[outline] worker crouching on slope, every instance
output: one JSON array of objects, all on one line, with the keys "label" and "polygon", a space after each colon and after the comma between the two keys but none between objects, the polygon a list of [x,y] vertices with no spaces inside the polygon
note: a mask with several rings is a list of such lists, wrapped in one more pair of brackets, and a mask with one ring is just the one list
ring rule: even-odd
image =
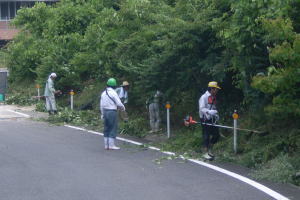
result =
[{"label": "worker crouching on slope", "polygon": [[207,125],[203,123],[214,124],[219,119],[218,112],[216,106],[216,96],[219,89],[222,89],[218,86],[218,82],[213,81],[208,83],[208,90],[200,97],[199,102],[199,112],[202,125],[203,139],[203,144],[205,153],[204,153],[203,157],[206,159],[210,160],[214,158],[214,156],[211,151],[213,147],[213,146],[218,140],[220,136],[219,133],[218,127]]},{"label": "worker crouching on slope", "polygon": [[120,99],[118,95],[114,89],[116,88],[117,84],[115,78],[111,78],[107,80],[107,85],[106,89],[102,92],[100,102],[101,118],[104,119],[104,139],[105,149],[109,149],[114,150],[121,149],[115,145],[115,139],[117,134],[118,126],[118,115],[117,110],[120,109],[121,111],[125,111],[125,108]]}]

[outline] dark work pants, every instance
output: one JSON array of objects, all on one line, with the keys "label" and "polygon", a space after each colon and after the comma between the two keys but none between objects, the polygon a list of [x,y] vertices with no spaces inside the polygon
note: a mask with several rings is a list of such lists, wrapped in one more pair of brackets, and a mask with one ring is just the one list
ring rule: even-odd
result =
[{"label": "dark work pants", "polygon": [[115,138],[116,138],[118,126],[118,115],[117,110],[104,110],[104,115],[103,113],[104,119],[104,137]]},{"label": "dark work pants", "polygon": [[[220,134],[219,136],[219,131],[218,127],[211,126],[202,124],[203,144],[203,146],[207,148],[207,149],[211,148],[213,144],[217,143],[218,139],[219,141]],[[207,123],[212,124],[212,120],[207,120],[201,119],[201,122],[203,123]]]}]

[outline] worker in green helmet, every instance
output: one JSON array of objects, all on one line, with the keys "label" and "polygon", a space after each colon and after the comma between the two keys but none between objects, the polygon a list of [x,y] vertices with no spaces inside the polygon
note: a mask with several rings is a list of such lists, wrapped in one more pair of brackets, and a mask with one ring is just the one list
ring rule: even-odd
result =
[{"label": "worker in green helmet", "polygon": [[107,86],[105,90],[102,92],[100,102],[101,118],[104,119],[104,143],[105,149],[109,150],[116,150],[121,149],[115,145],[115,141],[117,133],[118,127],[118,115],[117,110],[125,111],[125,108],[118,95],[115,90],[117,83],[115,79],[114,78],[110,78],[107,82]]}]

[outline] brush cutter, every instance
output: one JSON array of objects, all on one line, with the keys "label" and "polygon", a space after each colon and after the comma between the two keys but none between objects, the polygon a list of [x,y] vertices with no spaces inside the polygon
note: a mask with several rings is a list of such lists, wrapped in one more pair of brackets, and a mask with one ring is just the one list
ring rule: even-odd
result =
[{"label": "brush cutter", "polygon": [[[212,123],[206,123],[200,122],[193,120],[192,116],[189,116],[189,115],[184,118],[184,125],[188,127],[188,126],[196,124],[201,124],[211,126],[222,128],[229,129],[234,129],[234,127],[221,125],[216,124]],[[236,130],[245,131],[255,133],[263,133],[263,132],[255,130],[245,129],[240,128],[236,128]]]}]

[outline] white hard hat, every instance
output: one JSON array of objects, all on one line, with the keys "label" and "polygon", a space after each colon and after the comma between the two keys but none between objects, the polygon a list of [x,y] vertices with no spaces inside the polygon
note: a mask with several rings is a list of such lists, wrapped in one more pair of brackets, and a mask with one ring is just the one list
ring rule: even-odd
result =
[{"label": "white hard hat", "polygon": [[50,77],[55,77],[53,78],[57,77],[56,73],[51,73]]},{"label": "white hard hat", "polygon": [[121,84],[122,87],[129,86],[129,83],[127,81],[123,81],[122,86]]}]

